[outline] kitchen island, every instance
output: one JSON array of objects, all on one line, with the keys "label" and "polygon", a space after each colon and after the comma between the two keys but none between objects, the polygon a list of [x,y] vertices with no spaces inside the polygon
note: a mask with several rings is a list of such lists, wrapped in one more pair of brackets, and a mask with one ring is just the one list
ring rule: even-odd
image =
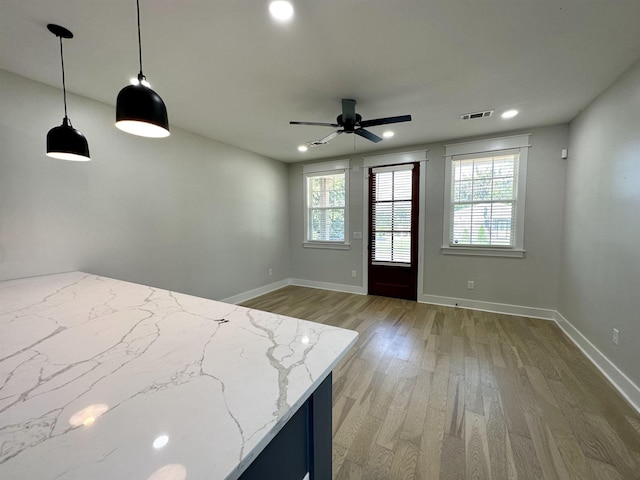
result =
[{"label": "kitchen island", "polygon": [[164,480],[277,478],[281,480],[301,480],[308,471],[311,480],[331,479],[331,371],[356,341],[357,332],[80,272],[73,272],[0,282],[0,479],[110,480],[115,479]]}]

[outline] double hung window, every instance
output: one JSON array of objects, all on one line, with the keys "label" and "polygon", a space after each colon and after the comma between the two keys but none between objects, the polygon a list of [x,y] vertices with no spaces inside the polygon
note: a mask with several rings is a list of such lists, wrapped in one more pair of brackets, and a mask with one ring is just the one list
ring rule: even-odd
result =
[{"label": "double hung window", "polygon": [[304,245],[309,247],[348,248],[348,194],[349,174],[348,161],[339,161],[320,164],[303,166],[304,182],[305,210],[305,235]]},{"label": "double hung window", "polygon": [[480,141],[446,146],[445,220],[443,252],[479,255],[512,256],[523,256],[524,208],[526,181],[526,164],[528,148],[528,135]]}]

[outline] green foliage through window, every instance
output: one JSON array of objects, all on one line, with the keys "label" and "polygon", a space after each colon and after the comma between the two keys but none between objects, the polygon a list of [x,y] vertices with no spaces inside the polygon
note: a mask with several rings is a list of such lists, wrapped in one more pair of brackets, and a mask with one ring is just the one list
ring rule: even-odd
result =
[{"label": "green foliage through window", "polygon": [[346,178],[344,170],[336,173],[312,175],[307,176],[307,207],[308,211],[307,240],[312,241],[345,241]]},{"label": "green foliage through window", "polygon": [[450,243],[454,245],[497,246],[513,246],[515,241],[515,221],[519,154],[510,154],[500,156],[452,160],[451,218]]}]

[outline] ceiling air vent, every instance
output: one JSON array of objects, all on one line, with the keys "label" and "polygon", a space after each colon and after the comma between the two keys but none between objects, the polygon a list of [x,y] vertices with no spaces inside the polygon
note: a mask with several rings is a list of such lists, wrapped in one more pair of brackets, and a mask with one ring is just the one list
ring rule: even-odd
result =
[{"label": "ceiling air vent", "polygon": [[489,110],[485,111],[471,113],[467,113],[460,116],[461,120],[480,119],[490,117],[493,115],[494,110]]}]

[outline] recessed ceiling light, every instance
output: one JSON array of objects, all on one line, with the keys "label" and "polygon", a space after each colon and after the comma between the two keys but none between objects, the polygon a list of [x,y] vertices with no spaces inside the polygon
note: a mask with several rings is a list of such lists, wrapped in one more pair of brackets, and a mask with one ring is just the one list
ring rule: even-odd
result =
[{"label": "recessed ceiling light", "polygon": [[160,449],[167,445],[169,441],[169,437],[166,435],[159,435],[153,442],[153,447],[156,449]]},{"label": "recessed ceiling light", "polygon": [[298,146],[298,151],[303,152],[304,152],[308,151],[308,147],[305,145],[302,145]]},{"label": "recessed ceiling light", "polygon": [[386,138],[390,138],[394,136],[395,135],[393,131],[386,131],[383,133],[383,137]]},{"label": "recessed ceiling light", "polygon": [[280,0],[272,1],[269,6],[269,11],[273,18],[279,21],[286,21],[290,20],[293,16],[294,12],[293,5],[288,1]]},{"label": "recessed ceiling light", "polygon": [[514,117],[519,114],[518,110],[508,110],[504,112],[503,112],[501,116],[505,119],[509,119]]}]

